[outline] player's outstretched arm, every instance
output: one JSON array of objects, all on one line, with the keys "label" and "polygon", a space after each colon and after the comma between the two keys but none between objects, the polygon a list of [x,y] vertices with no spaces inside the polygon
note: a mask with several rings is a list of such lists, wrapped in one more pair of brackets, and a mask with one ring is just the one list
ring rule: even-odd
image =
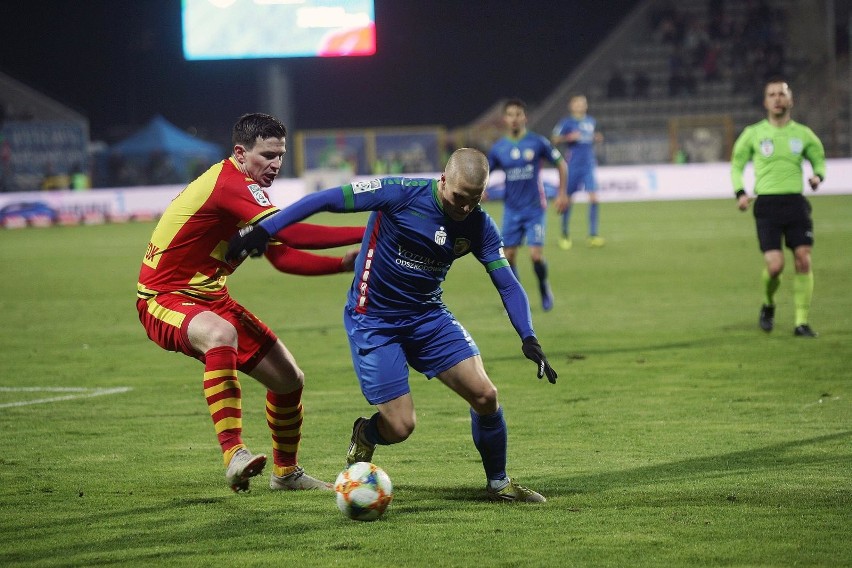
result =
[{"label": "player's outstretched arm", "polygon": [[550,383],[555,383],[558,375],[550,365],[537,340],[532,325],[532,321],[528,299],[523,289],[515,277],[508,265],[489,272],[495,286],[499,291],[511,322],[522,340],[522,350],[525,356],[538,365],[537,375],[539,379],[546,375]]},{"label": "player's outstretched arm", "polygon": [[357,249],[347,252],[343,257],[320,255],[303,251],[289,246],[285,244],[272,242],[264,255],[277,270],[289,274],[308,276],[326,275],[352,271],[354,267],[354,258],[357,254]]},{"label": "player's outstretched arm", "polygon": [[499,293],[510,320],[517,333],[522,339],[534,334],[529,303],[527,296],[508,264],[489,272],[492,282]]},{"label": "player's outstretched arm", "polygon": [[273,237],[294,248],[309,250],[323,249],[349,245],[360,244],[366,228],[362,226],[329,226],[306,223],[296,223],[278,231]]},{"label": "player's outstretched arm", "polygon": [[225,259],[230,262],[241,260],[249,256],[255,257],[260,256],[265,252],[268,245],[270,236],[295,223],[315,213],[322,211],[330,211],[339,212],[343,211],[344,201],[343,193],[339,187],[314,193],[302,198],[292,205],[265,219],[258,224],[245,227],[230,239]]}]

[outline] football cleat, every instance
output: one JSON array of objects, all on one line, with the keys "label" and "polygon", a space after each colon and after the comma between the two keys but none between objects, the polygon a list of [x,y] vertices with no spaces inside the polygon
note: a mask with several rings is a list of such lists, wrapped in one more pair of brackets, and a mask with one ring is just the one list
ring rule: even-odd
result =
[{"label": "football cleat", "polygon": [[794,330],[794,336],[803,337],[809,337],[814,338],[818,337],[818,333],[811,329],[811,327],[807,324],[803,324],[798,326]]},{"label": "football cleat", "polygon": [[560,238],[558,243],[559,247],[563,250],[569,250],[572,248],[573,244],[572,240],[570,238],[566,237],[561,237],[563,238]]},{"label": "football cleat", "polygon": [[363,433],[369,421],[367,417],[360,417],[354,422],[352,436],[346,458],[347,466],[351,465],[358,462],[371,462],[373,454],[376,446],[364,440]]},{"label": "football cleat", "polygon": [[604,238],[596,235],[592,235],[587,240],[587,245],[591,248],[599,248],[604,246],[606,242]]},{"label": "football cleat", "polygon": [[265,454],[253,455],[247,448],[240,448],[231,459],[225,474],[226,480],[229,485],[234,492],[245,492],[249,491],[249,479],[260,474],[265,466],[267,459]]},{"label": "football cleat", "polygon": [[763,304],[760,311],[759,324],[761,329],[767,332],[773,331],[774,323],[775,305],[769,305]]},{"label": "football cleat", "polygon": [[289,474],[282,476],[278,476],[273,473],[270,478],[270,488],[274,490],[316,490],[333,491],[333,484],[316,479],[305,473],[302,467],[297,466],[295,470]]},{"label": "football cleat", "polygon": [[505,486],[500,489],[493,489],[490,485],[486,487],[488,496],[491,501],[506,502],[546,502],[546,498],[539,493],[517,484],[514,480],[509,479]]}]

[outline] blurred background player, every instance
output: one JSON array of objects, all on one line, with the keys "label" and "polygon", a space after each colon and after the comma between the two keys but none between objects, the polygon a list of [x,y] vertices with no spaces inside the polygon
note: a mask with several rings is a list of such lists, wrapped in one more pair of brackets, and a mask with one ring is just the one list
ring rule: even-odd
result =
[{"label": "blurred background player", "polygon": [[596,120],[587,114],[588,106],[587,98],[583,95],[576,95],[570,98],[568,105],[570,115],[562,119],[554,128],[551,139],[555,145],[563,144],[568,161],[568,201],[562,215],[560,246],[563,250],[569,250],[573,245],[570,235],[570,218],[574,193],[584,189],[589,197],[588,236],[587,244],[592,247],[602,247],[605,243],[605,239],[599,236],[599,203],[597,191],[595,144],[603,140],[603,135],[596,131]]},{"label": "blurred background player", "polygon": [[540,177],[541,161],[546,160],[557,167],[559,174],[556,205],[560,212],[567,206],[568,200],[566,189],[567,167],[561,154],[546,137],[527,131],[526,105],[520,99],[510,99],[504,104],[503,121],[507,131],[506,135],[496,142],[488,153],[489,170],[502,169],[505,173],[505,190],[502,235],[505,248],[505,255],[516,277],[518,273],[516,262],[517,249],[526,239],[534,271],[537,277],[544,311],[553,309],[554,298],[548,281],[548,272],[543,250],[546,234],[547,197]]},{"label": "blurred background player", "polygon": [[764,90],[764,105],[768,118],[745,128],[734,144],[731,163],[731,178],[740,211],[747,211],[749,199],[744,187],[743,172],[748,161],[754,161],[755,183],[754,192],[757,197],[753,207],[759,245],[764,256],[765,267],[762,273],[764,301],[760,311],[759,326],[768,333],[774,328],[775,307],[774,296],[780,284],[780,275],[784,267],[783,241],[793,252],[795,271],[793,279],[793,295],[795,307],[794,336],[817,337],[808,322],[814,282],[811,259],[811,253],[814,240],[810,205],[803,193],[803,175],[802,162],[805,158],[810,162],[813,173],[807,181],[814,192],[825,177],[825,154],[823,144],[811,129],[792,120],[793,96],[788,84],[779,78],[766,83]]},{"label": "blurred background player", "polygon": [[228,245],[228,259],[260,254],[267,246],[269,234],[320,211],[343,212],[372,211],[356,266],[356,273],[343,314],[354,367],[365,399],[379,410],[370,418],[362,417],[355,421],[346,463],[372,460],[375,446],[401,443],[414,432],[416,417],[409,382],[409,366],[429,378],[436,377],[469,404],[474,444],[481,456],[487,479],[486,494],[493,501],[544,502],[545,497],[516,483],[506,474],[507,430],[496,388],[486,373],[476,343],[443,303],[441,284],[454,261],[471,252],[484,267],[500,295],[511,322],[522,341],[522,354],[537,364],[537,376],[555,384],[558,375],[547,361],[533,329],[528,300],[504,256],[500,234],[494,222],[478,204],[487,185],[489,166],[486,156],[477,150],[462,147],[451,155],[440,179],[385,178],[359,182],[311,194],[281,212],[239,232]]},{"label": "blurred background player", "polygon": [[[137,289],[137,310],[150,339],[166,350],[184,353],[204,362],[204,393],[223,455],[227,482],[235,492],[249,490],[249,479],[264,470],[266,455],[253,455],[242,442],[241,391],[237,370],[246,373],[266,386],[266,419],[271,430],[274,466],[270,481],[271,489],[330,489],[330,485],[307,475],[297,462],[303,415],[301,399],[305,376],[290,352],[266,325],[230,297],[225,278],[237,267],[225,261],[227,241],[239,228],[277,213],[279,209],[271,204],[266,192],[280,171],[285,150],[286,128],[276,118],[263,114],[246,114],[232,127],[233,154],[195,179],[172,201],[157,224],[142,262]],[[324,227],[302,224],[278,233],[266,256],[282,272],[307,275],[352,271],[356,251],[350,251],[343,257],[326,257],[304,252],[297,248],[322,248],[357,243],[363,235],[363,227]]]}]

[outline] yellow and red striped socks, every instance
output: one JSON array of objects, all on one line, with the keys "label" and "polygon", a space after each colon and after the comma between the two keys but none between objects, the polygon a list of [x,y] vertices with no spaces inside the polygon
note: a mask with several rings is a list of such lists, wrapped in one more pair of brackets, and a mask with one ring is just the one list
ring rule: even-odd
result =
[{"label": "yellow and red striped socks", "polygon": [[301,403],[302,388],[290,393],[275,393],[271,391],[267,391],[266,414],[267,422],[272,434],[273,457],[274,465],[273,473],[278,476],[284,476],[295,470],[297,463],[297,455],[301,437],[301,429],[303,418],[303,409]]},{"label": "yellow and red striped socks", "polygon": [[208,350],[205,355],[204,393],[222,451],[225,466],[227,467],[234,453],[244,446],[241,438],[242,426],[241,399],[241,388],[237,376],[237,350],[230,346],[222,346]]}]

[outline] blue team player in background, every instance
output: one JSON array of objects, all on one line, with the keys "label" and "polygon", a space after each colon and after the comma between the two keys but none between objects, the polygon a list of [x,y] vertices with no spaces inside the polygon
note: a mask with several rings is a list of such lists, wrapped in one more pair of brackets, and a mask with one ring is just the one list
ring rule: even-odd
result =
[{"label": "blue team player in background", "polygon": [[528,299],[505,258],[500,233],[490,216],[478,206],[490,176],[487,157],[476,149],[462,148],[452,154],[440,179],[387,178],[358,182],[314,193],[256,225],[243,228],[229,243],[227,259],[261,255],[272,233],[320,211],[345,212],[372,211],[355,267],[355,276],[343,314],[355,371],[365,398],[379,410],[369,418],[356,419],[346,462],[371,461],[375,446],[395,444],[409,438],[415,427],[415,409],[409,385],[409,365],[429,378],[436,377],[470,404],[473,441],[481,456],[487,479],[487,496],[494,501],[545,502],[544,496],[518,484],[506,475],[507,429],[496,388],[486,373],[476,343],[443,303],[441,285],[453,261],[471,252],[482,263],[499,293],[511,322],[522,341],[522,353],[538,365],[537,375],[555,383],[557,376],[544,354],[533,329]]},{"label": "blue team player in background", "polygon": [[599,217],[599,205],[597,190],[595,144],[602,141],[603,137],[596,129],[596,120],[587,114],[588,104],[585,95],[575,95],[570,98],[568,105],[570,116],[563,118],[555,127],[552,133],[551,141],[556,145],[565,144],[568,161],[568,203],[562,214],[561,238],[558,245],[564,250],[572,248],[569,227],[573,194],[583,189],[589,196],[588,245],[592,247],[602,247],[606,241],[598,235]]},{"label": "blue team player in background", "polygon": [[543,255],[546,227],[547,198],[540,176],[542,160],[546,160],[557,167],[559,175],[556,203],[557,208],[561,213],[568,204],[566,188],[567,166],[560,152],[543,136],[527,131],[526,104],[518,99],[509,99],[503,106],[503,120],[508,133],[495,143],[488,154],[489,170],[502,169],[505,174],[505,191],[502,235],[505,247],[505,255],[517,278],[516,255],[517,249],[526,240],[541,294],[543,310],[552,310],[554,299],[548,280],[547,265]]}]

